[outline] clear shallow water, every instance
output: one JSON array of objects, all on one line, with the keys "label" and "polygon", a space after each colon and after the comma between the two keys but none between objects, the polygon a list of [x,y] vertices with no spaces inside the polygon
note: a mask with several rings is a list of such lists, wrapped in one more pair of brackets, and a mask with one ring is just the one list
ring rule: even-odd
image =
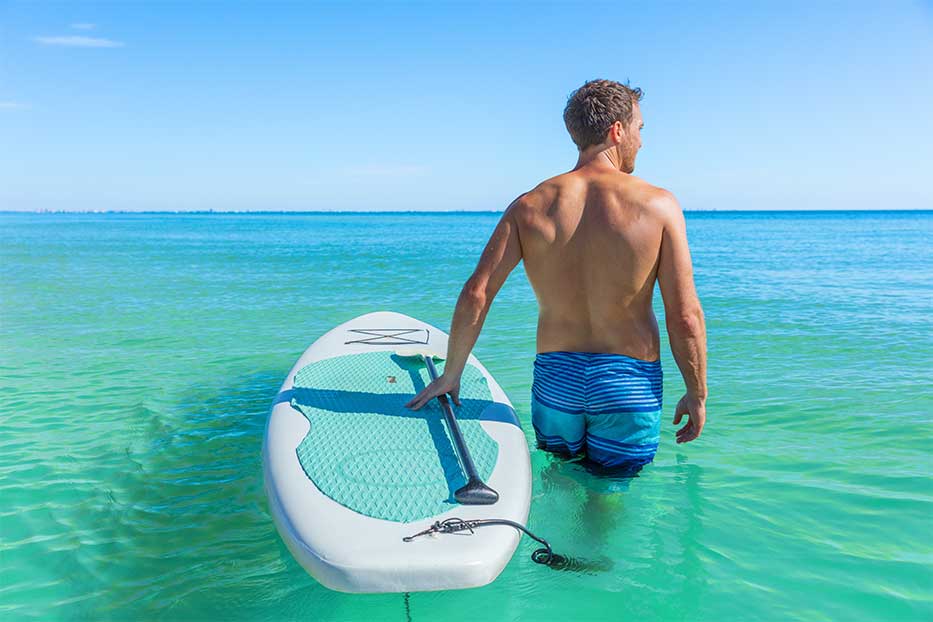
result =
[{"label": "clear shallow water", "polygon": [[[292,559],[275,533],[262,487],[260,452],[268,408],[284,375],[307,345],[333,325],[368,311],[391,308],[446,328],[454,302],[498,216],[493,214],[285,215],[0,215],[0,619],[407,619],[402,595],[343,595],[319,587]],[[532,619],[699,620],[927,620],[933,618],[933,461],[930,450],[933,403],[933,215],[926,213],[719,214],[688,214],[698,285],[707,315],[710,346],[709,423],[701,440],[677,447],[668,417],[656,462],[613,494],[594,475],[533,450],[534,490],[530,527],[582,563],[562,573],[537,566],[528,558],[535,545],[526,539],[497,582],[481,589],[411,595],[411,619]],[[536,306],[521,268],[501,290],[475,352],[506,389],[532,438],[529,406]],[[671,411],[683,387],[665,345],[665,410]]]}]

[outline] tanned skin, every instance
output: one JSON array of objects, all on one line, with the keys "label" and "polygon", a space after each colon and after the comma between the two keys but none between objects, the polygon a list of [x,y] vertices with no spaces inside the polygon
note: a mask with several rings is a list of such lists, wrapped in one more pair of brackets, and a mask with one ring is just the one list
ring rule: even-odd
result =
[{"label": "tanned skin", "polygon": [[406,404],[415,411],[440,394],[449,394],[458,406],[461,375],[493,300],[510,273],[522,260],[538,301],[537,352],[570,351],[620,354],[649,361],[659,360],[659,328],[651,305],[655,281],[660,285],[671,349],[687,388],[675,409],[673,424],[678,425],[686,414],[689,422],[675,433],[678,444],[698,439],[706,421],[706,333],[703,313],[695,288],[683,214],[675,196],[632,175],[644,125],[639,107],[635,105],[631,123],[626,126],[619,120],[610,127],[603,142],[581,150],[575,169],[547,180],[515,200],[504,213],[485,248],[476,269],[461,291],[453,316],[444,373]]}]

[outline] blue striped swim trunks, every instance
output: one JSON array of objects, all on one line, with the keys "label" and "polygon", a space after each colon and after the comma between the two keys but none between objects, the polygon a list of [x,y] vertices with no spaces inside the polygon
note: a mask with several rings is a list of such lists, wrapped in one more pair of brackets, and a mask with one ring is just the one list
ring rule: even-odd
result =
[{"label": "blue striped swim trunks", "polygon": [[658,448],[662,402],[662,370],[660,361],[650,362],[618,354],[559,351],[540,353],[535,358],[532,394],[532,421],[540,449],[574,455],[584,451],[587,458],[605,467],[640,467],[652,461]]}]

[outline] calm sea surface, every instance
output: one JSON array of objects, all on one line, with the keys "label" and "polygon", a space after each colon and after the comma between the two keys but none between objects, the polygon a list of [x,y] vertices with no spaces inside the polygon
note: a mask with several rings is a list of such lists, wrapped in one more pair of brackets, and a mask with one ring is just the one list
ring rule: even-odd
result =
[{"label": "calm sea surface", "polygon": [[[601,494],[605,481],[533,449],[534,490],[529,526],[578,561],[572,570],[557,571],[533,564],[527,539],[495,583],[475,590],[412,594],[407,611],[402,595],[345,595],[322,588],[293,561],[274,529],[263,490],[260,451],[269,405],[286,373],[304,349],[328,328],[367,311],[395,310],[447,328],[454,302],[498,216],[494,214],[105,215],[0,214],[0,619],[101,619],[424,620],[933,620],[933,214],[928,213],[689,213],[688,226],[709,333],[709,422],[701,440],[676,446],[669,417],[683,386],[666,344],[664,350],[666,416],[657,461],[613,494]],[[530,400],[536,304],[520,267],[497,297],[475,351],[511,397],[531,441]]]}]

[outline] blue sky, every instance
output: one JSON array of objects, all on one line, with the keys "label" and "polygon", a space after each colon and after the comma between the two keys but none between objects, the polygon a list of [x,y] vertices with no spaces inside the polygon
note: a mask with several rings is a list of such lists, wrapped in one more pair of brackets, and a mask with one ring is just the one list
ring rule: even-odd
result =
[{"label": "blue sky", "polygon": [[0,210],[108,210],[498,210],[542,179],[573,167],[577,154],[560,118],[568,93],[586,80],[600,76],[643,87],[644,143],[635,174],[675,192],[685,209],[932,209],[933,197],[933,9],[929,3],[738,3],[401,4],[85,3],[0,3]]}]

